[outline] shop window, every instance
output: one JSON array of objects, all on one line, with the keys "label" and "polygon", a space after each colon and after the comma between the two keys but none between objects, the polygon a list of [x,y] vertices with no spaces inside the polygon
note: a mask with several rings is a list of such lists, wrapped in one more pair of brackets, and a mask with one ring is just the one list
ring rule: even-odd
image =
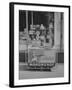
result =
[{"label": "shop window", "polygon": [[[35,44],[36,47],[36,45],[39,46],[43,46],[51,48],[54,46],[54,12],[47,12],[35,11],[26,11],[20,10],[19,15],[19,20],[20,18],[19,25],[19,31],[21,32],[22,30],[23,34],[22,36],[25,38],[22,38],[26,40],[27,37],[27,44],[31,45],[29,44]],[[27,16],[27,21],[26,19]],[[27,14],[25,13],[27,12]]]}]

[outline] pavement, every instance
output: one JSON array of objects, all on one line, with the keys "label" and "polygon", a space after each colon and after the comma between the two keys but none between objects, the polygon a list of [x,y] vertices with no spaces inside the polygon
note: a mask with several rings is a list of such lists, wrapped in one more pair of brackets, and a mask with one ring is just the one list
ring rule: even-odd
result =
[{"label": "pavement", "polygon": [[19,79],[32,79],[45,78],[53,78],[60,77],[64,77],[64,64],[63,63],[57,64],[56,63],[55,67],[52,68],[51,71],[45,70],[47,71],[44,71],[40,70],[42,71],[38,70],[26,70],[26,66],[28,66],[24,63],[20,63],[19,68]]}]

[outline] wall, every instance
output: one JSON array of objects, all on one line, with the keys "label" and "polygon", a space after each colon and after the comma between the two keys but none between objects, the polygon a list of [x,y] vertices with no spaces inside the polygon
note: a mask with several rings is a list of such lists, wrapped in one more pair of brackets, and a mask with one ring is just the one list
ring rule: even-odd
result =
[{"label": "wall", "polygon": [[[56,54],[56,60],[58,63],[64,63],[64,52],[63,52],[64,47],[63,47],[64,46],[64,41],[63,38],[61,38],[61,36],[64,37],[64,33],[63,33],[63,30],[64,28],[63,28],[64,26],[63,25],[64,25],[63,18],[61,18],[61,13],[58,12],[55,12],[55,14],[54,14],[54,44],[56,45],[54,46],[55,48],[59,52]],[[62,34],[62,35],[61,34]],[[61,51],[61,52],[60,52]]]}]

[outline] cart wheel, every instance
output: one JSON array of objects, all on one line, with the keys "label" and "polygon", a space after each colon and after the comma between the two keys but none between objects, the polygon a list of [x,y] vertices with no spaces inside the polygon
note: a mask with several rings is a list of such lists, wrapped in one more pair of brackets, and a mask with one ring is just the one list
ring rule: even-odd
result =
[{"label": "cart wheel", "polygon": [[46,69],[50,72],[51,72],[51,68]]}]

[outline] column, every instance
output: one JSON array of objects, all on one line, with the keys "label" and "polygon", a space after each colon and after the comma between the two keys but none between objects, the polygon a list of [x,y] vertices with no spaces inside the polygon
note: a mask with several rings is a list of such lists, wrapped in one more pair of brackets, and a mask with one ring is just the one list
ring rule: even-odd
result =
[{"label": "column", "polygon": [[60,26],[61,22],[61,13],[59,12],[55,12],[54,15],[54,46],[56,50],[59,50],[60,48],[60,40],[61,30],[61,26],[60,28],[61,24]]}]

